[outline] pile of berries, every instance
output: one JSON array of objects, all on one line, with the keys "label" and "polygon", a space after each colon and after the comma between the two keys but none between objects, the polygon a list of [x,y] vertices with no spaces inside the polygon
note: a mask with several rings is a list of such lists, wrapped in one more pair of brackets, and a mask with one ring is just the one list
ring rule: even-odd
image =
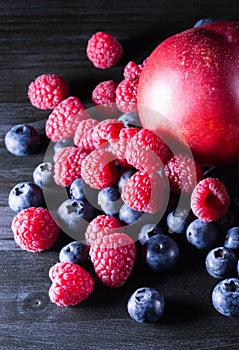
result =
[{"label": "pile of berries", "polygon": [[[39,76],[29,86],[28,95],[33,106],[43,109],[52,109],[45,126],[46,135],[53,143],[54,154],[34,169],[32,182],[22,182],[13,187],[9,195],[9,206],[16,213],[11,224],[15,240],[21,248],[33,252],[39,252],[52,246],[56,241],[61,230],[74,240],[60,250],[58,263],[51,267],[49,274],[52,284],[49,291],[51,302],[61,306],[75,305],[85,299],[93,292],[95,277],[107,287],[116,288],[125,284],[132,273],[137,259],[143,259],[147,267],[157,274],[173,269],[179,261],[180,249],[177,239],[184,239],[196,249],[209,251],[205,263],[206,269],[213,278],[222,279],[212,292],[213,306],[221,313],[228,316],[239,316],[239,281],[237,277],[239,270],[239,223],[235,213],[239,205],[238,166],[216,169],[203,167],[194,160],[189,150],[179,145],[177,153],[173,152],[165,137],[141,126],[137,112],[137,86],[141,72],[147,60],[140,64],[131,61],[124,68],[122,81],[118,84],[111,80],[100,82],[92,92],[92,104],[96,107],[92,117],[91,109],[86,110],[78,97],[71,96],[69,85],[63,78],[53,74]],[[142,287],[133,293],[127,304],[129,315],[138,322],[156,322],[163,314],[165,306],[164,297],[155,288]],[[104,69],[112,67],[119,61],[123,51],[121,44],[109,34],[98,32],[90,38],[87,48],[88,57],[95,67]],[[5,138],[5,145],[11,153],[22,156],[36,152],[39,146],[38,132],[28,125],[13,126]],[[96,115],[98,105],[108,107],[109,114],[118,109],[120,116],[103,118],[100,112]],[[66,187],[68,196],[55,207],[50,199]],[[90,264],[94,269],[94,278],[87,270]]]}]

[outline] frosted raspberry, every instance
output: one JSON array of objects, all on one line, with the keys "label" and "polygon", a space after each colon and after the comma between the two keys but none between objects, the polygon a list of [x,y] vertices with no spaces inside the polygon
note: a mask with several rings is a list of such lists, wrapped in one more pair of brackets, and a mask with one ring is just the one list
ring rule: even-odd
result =
[{"label": "frosted raspberry", "polygon": [[125,67],[123,73],[125,79],[128,80],[138,80],[140,76],[143,66],[144,65],[139,65],[133,61],[130,61]]},{"label": "frosted raspberry", "polygon": [[49,116],[46,122],[45,129],[46,134],[48,138],[50,138],[54,143],[64,138],[69,138],[73,137],[79,123],[84,119],[89,118],[88,112],[84,111],[84,107],[80,100],[76,97],[71,96],[58,104]]},{"label": "frosted raspberry", "polygon": [[90,252],[90,256],[94,266],[95,271],[101,282],[105,285],[109,287],[119,287],[125,284],[133,269],[136,256],[136,247],[134,241],[127,235],[123,233],[114,233],[99,238],[91,245]]},{"label": "frosted raspberry", "polygon": [[70,93],[69,87],[68,83],[64,79],[64,78],[55,74],[44,74],[37,77],[35,81],[31,82],[28,88],[28,96],[32,105],[40,109],[45,110],[52,109],[56,107],[60,102],[68,97]]},{"label": "frosted raspberry", "polygon": [[14,238],[17,244],[23,249],[32,252],[39,252],[50,248],[56,241],[58,237],[60,230],[48,210],[40,207],[32,207],[25,209],[21,210],[13,219],[11,227],[14,234]]},{"label": "frosted raspberry", "polygon": [[203,178],[203,172],[201,167],[199,163],[192,158],[189,154],[179,154],[177,155],[173,155],[170,159],[165,166],[165,174],[167,175],[169,182],[171,191],[179,195],[181,192],[187,193],[191,193],[195,187],[198,182]]},{"label": "frosted raspberry", "polygon": [[117,141],[119,137],[120,129],[124,128],[124,124],[116,119],[107,119],[102,121],[97,125],[96,125],[92,132],[92,137],[94,146],[97,148],[102,147],[100,146],[108,141],[111,142]]},{"label": "frosted raspberry", "polygon": [[94,219],[90,222],[85,233],[86,242],[89,246],[93,244],[93,243],[96,239],[113,233],[121,227],[121,225],[119,221],[115,218],[111,216],[105,215],[99,215]]},{"label": "frosted raspberry", "polygon": [[83,160],[81,168],[81,176],[84,181],[88,185],[93,188],[101,189],[105,187],[112,186],[116,182],[117,178],[116,168],[114,160],[115,158],[112,153],[103,149],[95,149]]},{"label": "frosted raspberry", "polygon": [[125,154],[127,147],[127,146],[129,142],[132,138],[139,130],[139,128],[129,127],[125,127],[127,128],[123,128],[120,130],[119,137],[118,141],[112,142],[110,146],[111,151],[115,156],[116,157],[118,162],[123,166],[131,166],[126,159]]},{"label": "frosted raspberry", "polygon": [[59,262],[50,268],[49,272],[49,276],[53,283],[52,284],[49,290],[49,296],[51,301],[56,304],[60,306],[68,306],[77,304],[83,300],[87,299],[92,292],[94,287],[94,280],[87,271],[86,271],[80,266],[74,263],[70,262]]},{"label": "frosted raspberry", "polygon": [[205,222],[216,221],[220,219],[226,213],[230,203],[230,199],[225,187],[224,184],[217,179],[209,177],[200,181],[193,190],[191,198],[191,207],[194,214],[200,219]]},{"label": "frosted raspberry", "polygon": [[61,186],[70,186],[75,179],[81,177],[81,169],[82,163],[89,153],[89,152],[83,149],[78,148],[69,146],[64,148],[56,153],[54,157],[54,179],[56,183]]},{"label": "frosted raspberry", "polygon": [[95,87],[92,93],[92,101],[94,105],[99,105],[106,104],[115,103],[116,95],[116,89],[118,84],[112,80],[108,80],[102,82]]},{"label": "frosted raspberry", "polygon": [[93,143],[92,134],[92,132],[95,126],[98,125],[99,121],[93,118],[91,118],[83,120],[79,123],[74,136],[74,144],[78,147],[82,149],[84,149],[88,151],[92,151],[95,147]]},{"label": "frosted raspberry", "polygon": [[155,213],[161,209],[163,205],[165,197],[164,183],[161,177],[158,173],[148,173],[144,171],[138,171],[129,178],[124,185],[122,189],[122,198],[126,205],[137,211],[142,211],[150,213]]},{"label": "frosted raspberry", "polygon": [[123,48],[119,41],[109,34],[102,32],[96,32],[88,41],[86,50],[88,59],[92,62],[95,67],[103,69],[109,68],[116,65],[120,58],[123,52]]},{"label": "frosted raspberry", "polygon": [[117,87],[116,92],[116,104],[119,110],[124,113],[132,112],[136,112],[137,110],[137,96],[138,84],[138,80],[129,80],[123,79],[125,80],[121,81]]},{"label": "frosted raspberry", "polygon": [[148,129],[142,129],[137,133],[135,134],[129,142],[126,151],[125,155],[128,163],[132,165],[136,168],[140,170],[146,170],[150,172],[159,170],[162,166],[162,164],[165,164],[172,154],[169,148],[163,140],[154,132]]}]

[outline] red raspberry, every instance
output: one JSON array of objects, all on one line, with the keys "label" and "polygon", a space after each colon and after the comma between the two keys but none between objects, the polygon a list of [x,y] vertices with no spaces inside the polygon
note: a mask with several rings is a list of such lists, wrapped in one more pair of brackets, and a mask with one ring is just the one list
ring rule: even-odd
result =
[{"label": "red raspberry", "polygon": [[99,215],[94,219],[90,222],[85,233],[86,242],[89,246],[93,244],[96,239],[113,233],[121,227],[121,225],[119,221],[115,218],[111,216],[105,215]]},{"label": "red raspberry", "polygon": [[87,48],[86,50],[88,59],[92,62],[95,67],[103,69],[109,68],[116,65],[121,57],[123,50],[122,46],[119,41],[109,34],[102,32],[96,32],[88,41]]},{"label": "red raspberry", "polygon": [[145,170],[149,172],[157,171],[162,167],[162,163],[165,164],[172,154],[169,148],[163,140],[154,132],[148,129],[142,129],[137,133],[135,134],[129,142],[126,151],[125,155],[128,163],[132,165],[136,168],[140,170]]},{"label": "red raspberry", "polygon": [[119,140],[112,143],[111,142],[110,148],[112,152],[115,156],[116,157],[118,162],[123,166],[130,166],[125,157],[125,153],[129,142],[132,138],[139,130],[139,128],[130,127],[126,127],[121,129],[119,135]]},{"label": "red raspberry", "polygon": [[125,79],[128,80],[138,80],[140,76],[143,66],[144,65],[139,65],[133,61],[130,61],[125,67],[123,73]]},{"label": "red raspberry", "polygon": [[170,159],[165,166],[165,174],[167,175],[169,182],[171,191],[179,195],[181,192],[187,193],[191,193],[195,187],[198,182],[203,178],[203,172],[201,167],[198,162],[197,162],[188,154],[179,154],[177,155],[173,155]]},{"label": "red raspberry", "polygon": [[161,177],[158,173],[148,173],[144,171],[138,171],[129,178],[124,185],[122,191],[122,198],[125,203],[130,207],[138,211],[142,211],[150,213],[155,213],[161,209],[163,205],[165,197],[164,183]]},{"label": "red raspberry", "polygon": [[78,147],[82,149],[84,149],[88,151],[92,151],[95,147],[93,143],[92,134],[92,132],[94,128],[99,122],[99,121],[93,118],[91,118],[83,120],[79,123],[74,136],[74,144]]},{"label": "red raspberry", "polygon": [[87,299],[92,292],[94,287],[94,280],[87,271],[86,271],[80,266],[71,262],[59,262],[50,268],[49,272],[49,276],[53,283],[50,288],[49,293],[50,300],[54,303],[60,306],[66,306],[75,305],[83,300]]},{"label": "red raspberry", "polygon": [[82,163],[81,170],[81,176],[84,181],[88,185],[93,188],[101,189],[105,187],[112,186],[116,182],[117,178],[116,167],[114,162],[115,158],[112,153],[102,148],[98,149],[94,149],[88,156],[86,156]]},{"label": "red raspberry", "polygon": [[95,87],[92,93],[92,101],[94,105],[99,105],[106,104],[115,103],[116,95],[116,89],[118,84],[112,80],[108,80],[102,82]]},{"label": "red raspberry", "polygon": [[75,147],[68,146],[57,152],[54,157],[54,179],[56,183],[61,186],[70,186],[75,179],[81,177],[81,168],[83,160],[88,156],[89,152],[83,149]]},{"label": "red raspberry", "polygon": [[89,117],[88,112],[84,111],[84,107],[80,100],[76,97],[71,96],[59,103],[49,116],[46,122],[45,130],[47,137],[51,139],[54,142],[56,142],[63,138],[69,138],[73,137],[78,125],[83,119],[87,119]]},{"label": "red raspberry", "polygon": [[117,141],[119,137],[120,129],[124,128],[124,124],[116,119],[107,119],[102,121],[97,125],[96,125],[92,132],[92,136],[93,142],[95,147],[98,148],[107,141],[112,142]]},{"label": "red raspberry", "polygon": [[191,207],[194,214],[200,219],[206,222],[215,221],[219,220],[226,213],[230,203],[230,198],[223,183],[217,179],[213,178],[207,178],[202,180],[197,184],[192,193],[191,200]]},{"label": "red raspberry", "polygon": [[68,97],[70,93],[69,87],[68,83],[64,79],[64,78],[55,74],[44,74],[37,77],[35,81],[31,82],[28,88],[28,96],[32,105],[38,108],[43,110],[52,109],[56,107],[60,102]]},{"label": "red raspberry", "polygon": [[118,108],[122,113],[135,112],[137,111],[137,96],[138,84],[138,80],[129,80],[123,79],[125,80],[121,81],[117,87],[116,92],[116,104]]},{"label": "red raspberry", "polygon": [[50,248],[56,241],[58,237],[60,230],[48,210],[40,207],[31,207],[26,209],[21,210],[13,219],[12,224],[12,230],[14,234],[14,238],[16,242],[22,249],[33,252],[39,252]]},{"label": "red raspberry", "polygon": [[109,287],[119,287],[123,285],[126,281],[131,273],[133,268],[136,256],[136,247],[134,241],[127,235],[123,233],[112,233],[114,234],[107,235],[97,239],[91,246],[90,251],[90,256],[94,266],[95,271],[97,275],[103,284]]}]

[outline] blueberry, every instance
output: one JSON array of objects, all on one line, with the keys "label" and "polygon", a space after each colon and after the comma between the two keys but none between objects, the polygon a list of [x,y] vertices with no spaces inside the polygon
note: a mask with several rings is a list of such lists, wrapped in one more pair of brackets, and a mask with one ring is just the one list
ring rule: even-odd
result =
[{"label": "blueberry", "polygon": [[33,183],[29,182],[23,182],[19,183],[13,187],[9,194],[8,201],[9,206],[13,211],[18,212],[22,210],[23,209],[31,207],[45,207],[45,202],[43,193],[41,188],[37,185]]},{"label": "blueberry", "polygon": [[208,250],[221,244],[221,236],[219,230],[217,226],[214,222],[205,222],[199,219],[196,219],[189,225],[186,231],[186,237],[189,243],[196,247],[197,249],[204,250]]},{"label": "blueberry", "polygon": [[207,271],[212,277],[217,278],[225,278],[233,275],[236,273],[237,259],[236,255],[235,254],[232,250],[225,247],[220,247],[212,249],[208,254],[207,254],[205,263]]},{"label": "blueberry", "polygon": [[153,288],[145,287],[141,287],[134,292],[129,299],[127,305],[127,309],[129,314],[131,318],[140,323],[153,323],[158,321],[162,316],[164,312],[165,306],[165,300],[163,296],[160,292]]},{"label": "blueberry", "polygon": [[38,148],[39,148],[40,144],[40,139],[39,135],[35,129],[31,126],[27,124],[19,124],[14,126],[9,130],[5,136],[5,145],[8,151],[13,154],[17,156],[24,156],[35,153]]},{"label": "blueberry", "polygon": [[224,244],[225,247],[230,248],[237,251],[239,250],[239,227],[232,227],[227,231]]},{"label": "blueberry", "polygon": [[83,265],[84,265],[88,262],[89,254],[89,247],[81,242],[77,241],[73,241],[62,248],[60,252],[59,257],[60,262],[72,262],[76,264]]},{"label": "blueberry", "polygon": [[76,178],[72,183],[70,187],[70,197],[76,199],[86,199],[85,193],[84,190],[84,183],[82,179],[83,178]]},{"label": "blueberry", "polygon": [[57,218],[58,224],[65,233],[76,240],[80,241],[84,238],[84,234],[89,222],[96,216],[95,209],[87,200],[68,199],[61,204],[57,210]]},{"label": "blueberry", "polygon": [[144,212],[138,211],[133,209],[125,204],[123,204],[123,205],[120,209],[119,213],[119,217],[120,221],[124,222],[126,224],[130,225],[134,223],[142,216]]},{"label": "blueberry", "polygon": [[54,179],[53,176],[53,165],[49,162],[45,162],[40,164],[34,169],[33,174],[33,179],[36,184],[41,188],[48,187],[54,185],[55,185]]},{"label": "blueberry", "polygon": [[126,170],[125,170],[120,177],[118,183],[118,188],[121,193],[122,191],[122,189],[127,180],[136,172],[136,169],[134,168],[130,168]]},{"label": "blueberry", "polygon": [[218,312],[225,316],[232,317],[239,317],[239,279],[237,278],[229,278],[222,281],[220,281],[214,288],[212,294],[212,301],[213,305]]},{"label": "blueberry", "polygon": [[179,249],[177,244],[174,239],[164,234],[156,234],[149,238],[146,243],[146,254],[145,258],[148,265],[153,271],[160,273],[173,268],[177,263],[179,259]]},{"label": "blueberry", "polygon": [[60,140],[54,144],[54,153],[56,153],[62,149],[66,147],[73,146],[74,146],[74,143],[72,138],[64,138]]},{"label": "blueberry", "polygon": [[138,235],[138,239],[142,246],[143,245],[148,241],[148,239],[154,235],[159,234],[164,234],[164,233],[163,229],[158,226],[159,225],[153,224],[146,224],[141,227],[139,232]]},{"label": "blueberry", "polygon": [[194,27],[198,27],[204,24],[210,23],[214,21],[212,18],[201,18],[203,19],[199,19],[194,25]]},{"label": "blueberry", "polygon": [[123,123],[125,127],[142,127],[139,117],[139,116],[137,112],[129,112],[124,114],[123,114],[118,118],[118,122],[119,121]]},{"label": "blueberry", "polygon": [[187,209],[181,208],[177,208],[177,209],[170,212],[167,216],[167,225],[169,229],[169,232],[172,233],[174,232],[179,234],[183,234],[185,233],[187,228],[192,221],[196,219],[193,213]]},{"label": "blueberry", "polygon": [[121,195],[118,189],[114,187],[108,187],[101,189],[98,194],[98,203],[106,215],[114,216],[119,213],[119,211],[123,204],[123,202],[121,198]]}]

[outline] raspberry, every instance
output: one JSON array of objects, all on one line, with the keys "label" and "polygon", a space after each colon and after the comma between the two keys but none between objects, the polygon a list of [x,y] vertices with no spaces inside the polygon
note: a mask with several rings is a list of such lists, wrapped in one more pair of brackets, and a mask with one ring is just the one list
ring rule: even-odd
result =
[{"label": "raspberry", "polygon": [[49,290],[49,296],[51,301],[56,304],[60,306],[66,306],[75,305],[83,300],[87,299],[92,292],[94,287],[94,280],[87,271],[86,271],[80,266],[72,262],[59,262],[50,268],[49,272],[49,276],[53,283],[52,284]]},{"label": "raspberry", "polygon": [[95,67],[103,69],[109,68],[116,65],[120,58],[123,52],[123,48],[119,41],[109,34],[102,32],[97,32],[88,40],[87,47],[86,51],[88,59],[92,62]]},{"label": "raspberry", "polygon": [[35,81],[31,82],[28,88],[28,96],[32,105],[38,108],[43,110],[52,109],[56,107],[60,102],[68,97],[70,93],[69,86],[67,82],[62,77],[55,74],[44,74],[37,77]]},{"label": "raspberry", "polygon": [[122,113],[135,112],[137,111],[137,96],[138,84],[138,80],[128,80],[124,79],[124,80],[120,82],[116,89],[116,104],[118,108]]},{"label": "raspberry", "polygon": [[76,97],[71,96],[59,103],[49,116],[46,122],[45,130],[47,137],[51,139],[54,143],[64,138],[69,138],[73,137],[77,127],[80,121],[89,117],[89,115],[84,111],[84,107],[80,100]]},{"label": "raspberry", "polygon": [[121,225],[119,221],[115,218],[111,216],[105,215],[98,215],[97,217],[90,222],[85,233],[86,242],[89,246],[92,245],[95,240],[106,235],[108,235],[113,233],[122,226]]},{"label": "raspberry", "polygon": [[177,155],[173,155],[170,159],[165,166],[165,174],[167,175],[169,182],[171,191],[177,194],[181,194],[181,191],[185,193],[191,193],[195,187],[198,182],[203,178],[203,172],[201,167],[198,162],[197,162],[188,154],[179,154]]},{"label": "raspberry", "polygon": [[94,266],[95,271],[97,275],[103,284],[109,287],[119,287],[123,285],[126,281],[131,273],[133,268],[136,256],[136,247],[134,241],[127,235],[123,233],[112,233],[114,234],[107,235],[97,239],[91,247],[90,250],[90,256]]},{"label": "raspberry", "polygon": [[121,129],[119,135],[119,140],[116,142],[111,143],[110,148],[112,152],[115,156],[116,157],[118,162],[123,166],[130,166],[125,157],[125,153],[127,148],[127,146],[132,137],[139,131],[139,128],[130,127],[126,127]]},{"label": "raspberry", "polygon": [[92,101],[94,105],[99,105],[106,104],[115,103],[116,95],[116,89],[118,84],[112,80],[108,80],[102,82],[95,87],[92,93]]},{"label": "raspberry", "polygon": [[101,189],[105,187],[111,186],[115,183],[117,179],[116,168],[114,160],[115,158],[112,153],[102,148],[98,149],[94,149],[88,156],[86,156],[82,163],[81,170],[81,176],[84,181],[88,185],[93,188]]},{"label": "raspberry", "polygon": [[56,153],[54,157],[54,179],[56,183],[61,186],[70,186],[75,179],[81,177],[81,167],[83,161],[89,153],[89,152],[83,149],[78,148],[69,146],[64,148]]},{"label": "raspberry", "polygon": [[125,155],[128,163],[132,165],[136,168],[140,170],[145,170],[150,172],[159,170],[162,166],[162,163],[165,164],[172,154],[169,148],[166,144],[157,134],[152,131],[148,129],[142,129],[137,133],[135,134],[129,142],[126,151]]},{"label": "raspberry", "polygon": [[119,137],[120,129],[124,128],[124,124],[116,119],[107,119],[102,121],[97,125],[96,125],[92,132],[92,136],[93,142],[95,147],[98,148],[104,143],[107,141],[112,142],[117,141]]},{"label": "raspberry", "polygon": [[225,187],[223,183],[217,179],[208,177],[208,178],[202,180],[197,184],[192,193],[191,200],[191,207],[194,214],[200,219],[205,222],[216,221],[220,219],[226,213],[230,203],[230,199]]},{"label": "raspberry", "polygon": [[124,78],[127,80],[138,80],[140,76],[143,66],[144,65],[139,65],[133,61],[130,61],[125,67],[123,73]]},{"label": "raspberry", "polygon": [[124,185],[122,189],[122,198],[126,205],[137,211],[142,211],[150,213],[155,213],[161,209],[163,205],[165,197],[164,185],[163,181],[161,177],[158,173],[148,173],[144,171],[138,171],[129,178]]},{"label": "raspberry", "polygon": [[92,151],[95,147],[93,143],[92,134],[92,132],[94,128],[99,122],[99,121],[93,118],[91,118],[83,120],[79,123],[74,136],[74,144],[78,147],[82,149],[84,149],[88,151]]},{"label": "raspberry", "polygon": [[31,207],[26,209],[21,210],[13,219],[12,224],[12,230],[14,234],[14,238],[16,242],[22,249],[33,252],[39,252],[50,248],[56,241],[58,237],[60,230],[48,210],[41,207]]}]

